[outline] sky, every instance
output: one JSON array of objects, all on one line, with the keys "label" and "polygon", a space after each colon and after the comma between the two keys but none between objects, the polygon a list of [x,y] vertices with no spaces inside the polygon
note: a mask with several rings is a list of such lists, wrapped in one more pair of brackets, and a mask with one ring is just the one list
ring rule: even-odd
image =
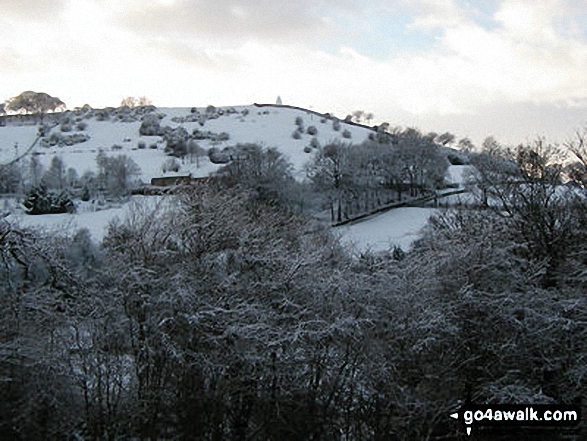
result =
[{"label": "sky", "polygon": [[225,106],[275,102],[279,95],[285,103],[343,117],[357,109],[375,114],[372,124],[388,121],[392,126],[415,127],[425,132],[453,132],[458,138],[469,137],[478,145],[487,135],[510,145],[535,141],[539,137],[562,143],[587,126],[587,0],[294,0],[0,0],[0,25],[4,31],[0,41],[0,102],[29,89],[59,97],[71,109],[88,103],[95,108],[119,105],[125,96],[147,96],[157,107]]}]

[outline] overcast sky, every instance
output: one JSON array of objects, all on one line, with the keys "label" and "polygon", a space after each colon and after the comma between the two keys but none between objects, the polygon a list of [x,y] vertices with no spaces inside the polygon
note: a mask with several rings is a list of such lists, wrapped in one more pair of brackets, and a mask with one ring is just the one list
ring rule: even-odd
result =
[{"label": "overcast sky", "polygon": [[147,96],[158,106],[215,106],[274,102],[279,94],[285,103],[343,116],[359,109],[375,113],[374,122],[388,121],[391,125],[414,126],[424,131],[451,131],[460,137],[469,136],[477,143],[490,134],[505,143],[527,142],[539,136],[562,142],[578,129],[587,127],[587,0],[287,0],[0,0],[0,25],[3,31],[0,43],[0,102],[25,90],[42,91],[61,98],[70,109],[87,103],[94,107],[118,106],[124,96]]}]

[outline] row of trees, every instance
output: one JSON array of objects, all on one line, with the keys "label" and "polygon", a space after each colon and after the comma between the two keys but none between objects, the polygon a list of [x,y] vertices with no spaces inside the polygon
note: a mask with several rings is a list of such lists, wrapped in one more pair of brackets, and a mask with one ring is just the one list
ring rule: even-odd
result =
[{"label": "row of trees", "polygon": [[[18,95],[9,99],[3,104],[1,108],[3,112],[22,112],[32,114],[42,114],[48,112],[64,111],[66,107],[65,103],[58,98],[43,92],[25,91]],[[127,96],[121,102],[121,106],[134,107],[149,106],[153,105],[152,101],[148,98],[144,96],[137,97]]]},{"label": "row of trees", "polygon": [[307,173],[315,188],[327,197],[331,214],[331,221],[339,222],[359,213],[368,212],[390,202],[402,200],[404,196],[416,197],[441,186],[449,163],[445,154],[441,153],[434,140],[413,129],[408,129],[380,139],[381,142],[371,141],[358,145],[336,143],[328,145],[318,151],[313,161],[307,168]]},{"label": "row of trees", "polygon": [[18,161],[0,167],[0,192],[18,195],[27,195],[25,206],[29,214],[42,214],[71,211],[73,206],[72,199],[75,194],[85,201],[99,196],[112,197],[120,197],[129,195],[132,189],[138,185],[140,173],[140,169],[133,159],[125,155],[108,156],[101,150],[96,158],[97,172],[87,171],[80,176],[75,168],[68,167],[61,158],[57,156],[53,157],[48,168],[44,167],[36,155],[31,156],[29,160]]}]

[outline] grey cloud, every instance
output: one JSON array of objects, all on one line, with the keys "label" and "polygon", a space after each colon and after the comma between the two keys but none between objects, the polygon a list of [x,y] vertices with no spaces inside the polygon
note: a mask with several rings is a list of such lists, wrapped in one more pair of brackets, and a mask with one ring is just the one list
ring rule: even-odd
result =
[{"label": "grey cloud", "polygon": [[359,8],[360,3],[355,0],[301,0],[290,2],[280,2],[273,0],[180,0],[170,5],[147,3],[124,9],[116,18],[117,22],[124,27],[145,35],[161,35],[172,36],[176,35],[197,37],[208,36],[223,40],[251,38],[273,41],[293,41],[316,40],[327,37],[332,31],[332,26],[321,17],[329,8]]},{"label": "grey cloud", "polygon": [[157,39],[153,39],[145,42],[146,47],[152,52],[162,54],[175,60],[190,65],[196,65],[203,66],[209,69],[220,71],[230,70],[238,66],[238,60],[231,56],[224,53],[211,53],[199,47],[196,47],[187,42],[180,41],[169,39],[163,40]]}]

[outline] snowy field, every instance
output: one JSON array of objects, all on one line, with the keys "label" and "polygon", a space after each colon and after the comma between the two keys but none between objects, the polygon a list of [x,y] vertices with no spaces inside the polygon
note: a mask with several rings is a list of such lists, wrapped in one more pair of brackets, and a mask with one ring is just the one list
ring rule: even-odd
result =
[{"label": "snowy field", "polygon": [[[335,234],[339,234],[343,243],[360,252],[368,250],[377,251],[385,251],[397,246],[407,251],[413,242],[418,239],[430,216],[434,215],[439,210],[428,208],[402,207],[379,215],[359,223],[334,229]],[[20,210],[16,210],[5,218],[8,222],[25,227],[32,227],[48,233],[59,233],[72,234],[79,229],[86,228],[94,241],[101,242],[107,232],[109,223],[114,220],[124,221],[132,211],[149,211],[162,202],[160,197],[133,196],[130,203],[115,205],[105,209],[88,203],[79,204],[76,214],[26,215]]]},{"label": "snowy field", "polygon": [[16,211],[5,218],[8,222],[25,227],[35,228],[48,234],[57,233],[73,234],[78,230],[84,228],[88,230],[93,240],[100,243],[107,232],[109,223],[115,220],[122,221],[133,211],[151,210],[161,203],[161,197],[153,196],[133,196],[131,202],[123,204],[114,204],[108,208],[104,208],[88,203],[77,202],[77,212],[72,214],[27,215],[20,210]]},{"label": "snowy field", "polygon": [[377,252],[391,249],[395,246],[399,246],[405,251],[409,250],[413,242],[419,238],[423,229],[432,215],[439,211],[431,208],[401,207],[381,214],[357,224],[341,227],[335,230],[340,233],[343,242],[360,252],[370,250]]}]

